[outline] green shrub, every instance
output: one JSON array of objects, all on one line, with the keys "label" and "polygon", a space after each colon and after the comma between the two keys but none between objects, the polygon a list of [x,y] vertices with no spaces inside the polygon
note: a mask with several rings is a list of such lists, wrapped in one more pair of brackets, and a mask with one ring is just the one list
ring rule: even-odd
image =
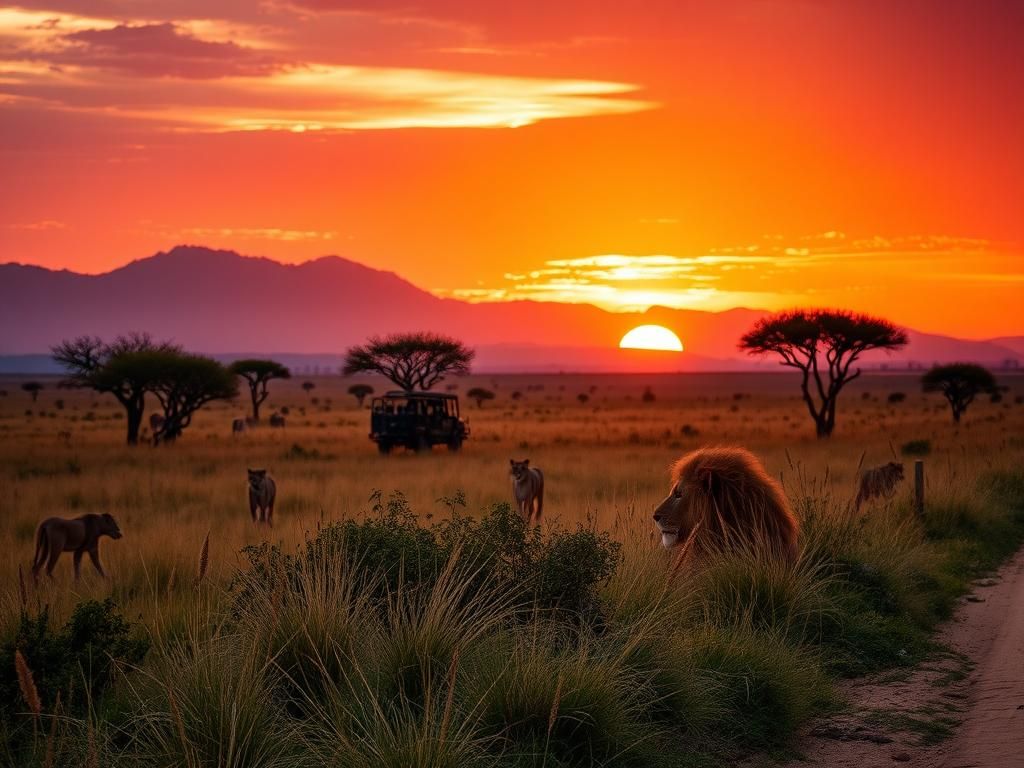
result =
[{"label": "green shrub", "polygon": [[915,439],[907,442],[901,445],[901,454],[905,456],[928,456],[931,452],[931,442],[927,439]]},{"label": "green shrub", "polygon": [[23,610],[13,635],[7,638],[0,647],[0,712],[4,721],[9,721],[18,713],[27,710],[19,689],[14,662],[15,651],[20,650],[26,659],[44,708],[52,707],[60,691],[65,710],[74,713],[85,712],[90,700],[95,704],[111,684],[114,670],[119,665],[134,665],[141,662],[149,647],[149,641],[133,629],[132,625],[119,614],[112,599],[108,598],[104,602],[86,601],[78,604],[63,627],[56,629],[51,624],[48,608],[44,608],[34,617]]}]

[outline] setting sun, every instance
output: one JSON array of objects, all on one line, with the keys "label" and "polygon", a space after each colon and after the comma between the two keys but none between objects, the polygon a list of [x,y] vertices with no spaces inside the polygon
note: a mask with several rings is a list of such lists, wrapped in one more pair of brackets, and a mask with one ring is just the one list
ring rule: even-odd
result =
[{"label": "setting sun", "polygon": [[682,342],[674,332],[662,326],[656,325],[642,325],[631,330],[623,336],[618,347],[625,349],[638,349],[672,351],[682,352],[683,348]]}]

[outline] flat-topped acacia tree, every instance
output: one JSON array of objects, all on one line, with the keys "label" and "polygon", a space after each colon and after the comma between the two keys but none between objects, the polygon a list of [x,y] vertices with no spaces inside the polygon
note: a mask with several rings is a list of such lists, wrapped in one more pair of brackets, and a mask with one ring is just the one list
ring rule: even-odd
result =
[{"label": "flat-topped acacia tree", "polygon": [[837,398],[843,387],[861,375],[861,369],[851,370],[853,365],[865,351],[876,349],[895,350],[907,344],[908,339],[905,331],[886,320],[857,313],[839,310],[797,309],[776,314],[759,320],[752,329],[741,338],[739,347],[753,355],[775,354],[781,358],[781,365],[798,369],[801,373],[801,392],[819,438],[831,437],[835,427]]},{"label": "flat-topped acacia tree", "polygon": [[230,372],[245,380],[249,386],[253,418],[255,422],[259,421],[259,408],[269,395],[268,386],[270,380],[277,379],[289,379],[291,375],[290,370],[285,366],[275,361],[266,359],[244,359],[233,362],[228,368]]},{"label": "flat-topped acacia tree", "polygon": [[405,391],[427,390],[447,376],[468,374],[475,352],[457,339],[433,333],[420,332],[418,333],[394,334],[383,337],[371,337],[366,344],[351,347],[346,354],[342,374],[347,375],[362,373],[375,373],[385,376]]},{"label": "flat-topped acacia tree", "polygon": [[967,363],[955,363],[933,367],[922,378],[922,387],[924,392],[940,392],[950,404],[954,423],[959,424],[962,415],[979,394],[997,395],[999,391],[994,375],[987,369],[979,365]]}]

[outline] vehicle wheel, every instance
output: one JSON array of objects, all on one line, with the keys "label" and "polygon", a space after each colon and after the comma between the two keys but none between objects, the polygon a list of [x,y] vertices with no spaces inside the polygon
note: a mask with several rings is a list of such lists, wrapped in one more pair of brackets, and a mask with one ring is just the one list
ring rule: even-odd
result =
[{"label": "vehicle wheel", "polygon": [[449,452],[456,453],[460,451],[462,446],[462,440],[459,438],[453,438],[447,443]]},{"label": "vehicle wheel", "polygon": [[416,444],[415,451],[418,453],[430,452],[432,447],[430,442],[427,437],[420,437]]},{"label": "vehicle wheel", "polygon": [[385,456],[389,454],[391,450],[391,446],[387,443],[383,442],[378,442],[378,449],[380,454]]}]

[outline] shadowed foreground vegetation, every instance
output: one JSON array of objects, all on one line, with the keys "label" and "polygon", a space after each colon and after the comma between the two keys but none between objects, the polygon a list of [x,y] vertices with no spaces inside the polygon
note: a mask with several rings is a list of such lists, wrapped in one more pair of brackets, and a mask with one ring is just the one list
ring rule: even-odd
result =
[{"label": "shadowed foreground vegetation", "polygon": [[[116,423],[97,430],[89,451],[44,444],[40,434],[3,470],[16,492],[7,542],[27,562],[33,525],[51,493],[79,494],[64,512],[99,511],[101,506],[123,519],[124,539],[108,548],[113,578],[22,589],[16,569],[6,571],[0,608],[0,743],[3,763],[18,766],[723,766],[752,753],[787,754],[794,733],[808,718],[839,705],[831,685],[836,679],[912,664],[930,652],[929,631],[951,612],[970,579],[997,564],[1024,540],[1024,477],[1018,470],[1019,444],[999,435],[1002,421],[950,444],[946,434],[901,421],[883,395],[861,406],[870,417],[850,443],[833,442],[824,460],[815,439],[784,439],[783,409],[746,404],[744,397],[685,407],[662,391],[656,404],[639,405],[642,381],[629,398],[601,405],[598,412],[568,395],[545,406],[515,439],[542,445],[529,450],[553,477],[552,517],[543,529],[530,529],[499,499],[508,495],[503,469],[490,481],[482,470],[505,465],[517,442],[501,444],[509,415],[487,408],[475,426],[475,442],[459,458],[446,455],[382,459],[364,442],[313,439],[317,427],[280,436],[269,430],[244,444],[210,436],[172,449],[123,449]],[[803,525],[803,554],[794,566],[734,554],[676,570],[650,536],[651,494],[663,493],[679,435],[696,445],[709,435],[739,442],[747,431],[771,469],[781,475]],[[914,437],[932,439],[935,455],[925,516],[915,518],[907,493],[858,515],[825,460],[848,466],[847,478],[881,417],[897,445]],[[412,492],[376,491],[361,505],[322,515],[298,533],[254,530],[242,503],[245,464],[251,457],[276,456],[272,468],[286,494],[331,497],[323,477],[374,482],[376,467]],[[608,440],[589,431],[600,412],[601,429],[642,429],[684,410],[699,442],[679,427],[663,443]],[[612,484],[643,467],[651,477],[619,504]],[[596,468],[573,472],[562,438],[586,446]],[[432,483],[468,478],[465,488],[438,493]],[[121,473],[101,483],[103,461]],[[23,422],[24,402],[6,424]],[[741,421],[753,409],[757,426]]]},{"label": "shadowed foreground vegetation", "polygon": [[[246,547],[244,565],[226,590],[190,578],[195,595],[187,611],[148,632],[129,626],[112,603],[83,602],[63,629],[29,601],[0,651],[6,759],[10,765],[365,766],[717,765],[752,751],[778,751],[807,717],[832,705],[828,679],[914,662],[928,650],[928,630],[949,613],[967,578],[1011,552],[1024,533],[1024,475],[987,476],[970,500],[948,500],[919,523],[900,508],[872,520],[837,517],[821,500],[804,499],[805,554],[795,566],[759,561],[742,554],[714,558],[703,568],[667,576],[663,559],[582,526],[540,534],[501,503],[479,518],[458,514],[423,528],[401,495],[379,498],[366,519],[325,525],[293,552],[268,543]],[[40,701],[37,714],[16,675],[15,648],[23,654]]]}]

